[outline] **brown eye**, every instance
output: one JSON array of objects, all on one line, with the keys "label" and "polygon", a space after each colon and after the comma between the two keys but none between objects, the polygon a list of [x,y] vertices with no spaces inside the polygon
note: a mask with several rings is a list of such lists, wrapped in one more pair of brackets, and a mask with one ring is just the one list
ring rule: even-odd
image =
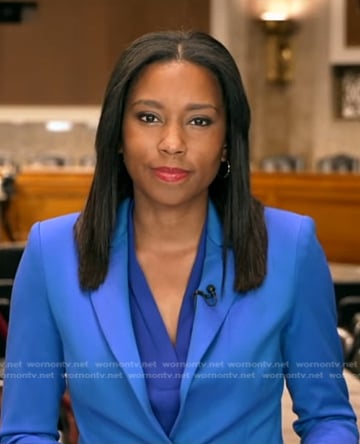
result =
[{"label": "brown eye", "polygon": [[191,125],[198,126],[207,126],[211,124],[212,123],[211,119],[202,117],[195,117],[197,118],[193,118],[190,122]]},{"label": "brown eye", "polygon": [[155,123],[159,121],[158,117],[153,114],[154,113],[147,112],[145,113],[140,113],[138,114],[138,118],[142,121],[146,123]]}]

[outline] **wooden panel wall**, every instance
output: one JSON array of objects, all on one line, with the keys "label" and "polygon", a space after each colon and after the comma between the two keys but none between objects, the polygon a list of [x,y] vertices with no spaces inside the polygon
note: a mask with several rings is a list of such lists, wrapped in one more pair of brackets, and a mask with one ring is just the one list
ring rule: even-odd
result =
[{"label": "wooden panel wall", "polygon": [[299,173],[295,174],[277,173],[254,173],[252,183],[254,195],[268,205],[281,208],[311,216],[315,221],[319,238],[330,261],[337,262],[360,263],[360,175],[342,174],[325,174]]},{"label": "wooden panel wall", "polygon": [[0,24],[0,105],[96,105],[101,103],[105,86],[112,67],[120,52],[131,40],[145,32],[169,28],[195,28],[205,31],[209,31],[209,0],[72,0],[37,0],[38,7],[35,13],[21,24]]},{"label": "wooden panel wall", "polygon": [[345,9],[346,7],[345,22],[345,45],[348,47],[355,47],[355,48],[360,46],[360,4],[359,0],[345,0],[346,4]]},{"label": "wooden panel wall", "polygon": [[[26,241],[30,227],[37,221],[73,212],[81,211],[84,205],[89,190],[92,177],[92,173],[80,172],[73,171],[64,173],[55,170],[46,172],[36,171],[19,174],[16,179],[15,193],[11,199],[9,207],[4,216],[10,228],[11,236],[17,242]],[[2,237],[5,241],[9,241],[9,236],[2,227]]]},{"label": "wooden panel wall", "polygon": [[[252,186],[254,195],[267,205],[285,209],[308,215],[314,218],[317,228],[319,238],[330,261],[360,264],[360,175],[340,174],[318,174],[306,173],[302,174],[272,173],[252,173]],[[16,192],[11,201],[7,217],[9,221],[16,241],[22,241],[26,240],[30,227],[35,221],[82,209],[91,183],[92,172],[24,172],[17,177],[16,186]]]}]

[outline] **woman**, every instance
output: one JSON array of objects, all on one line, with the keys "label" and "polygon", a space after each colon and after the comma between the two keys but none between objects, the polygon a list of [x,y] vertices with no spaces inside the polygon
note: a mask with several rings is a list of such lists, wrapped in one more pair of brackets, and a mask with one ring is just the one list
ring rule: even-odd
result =
[{"label": "woman", "polygon": [[342,353],[337,333],[333,288],[326,261],[310,218],[262,206],[250,194],[248,135],[250,117],[249,108],[236,64],[226,49],[211,36],[194,32],[164,32],[147,34],[134,42],[122,55],[115,68],[106,91],[96,139],[97,161],[91,189],[84,212],[39,223],[32,228],[14,287],[7,353],[1,443],[56,443],[60,398],[68,388],[82,444],[204,444],[281,444],[281,398],[285,380],[288,386],[299,418],[293,426],[304,444],[354,444],[358,442],[356,422],[342,374]]}]

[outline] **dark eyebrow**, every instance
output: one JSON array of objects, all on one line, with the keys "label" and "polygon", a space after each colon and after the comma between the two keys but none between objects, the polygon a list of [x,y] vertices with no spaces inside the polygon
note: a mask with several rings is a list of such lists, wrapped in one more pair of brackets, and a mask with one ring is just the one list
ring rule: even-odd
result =
[{"label": "dark eyebrow", "polygon": [[[208,103],[190,103],[186,108],[186,109],[191,111],[195,110],[200,110],[211,109],[217,112],[220,112],[220,109],[216,106],[212,104]],[[140,99],[130,104],[132,108],[133,107],[139,105],[144,105],[152,107],[159,109],[163,109],[163,105],[159,102],[155,100],[147,99]]]},{"label": "dark eyebrow", "polygon": [[163,107],[160,102],[154,100],[148,99],[140,99],[130,104],[132,108],[133,107],[139,105],[144,105],[154,107],[160,109],[164,108]]},{"label": "dark eyebrow", "polygon": [[202,110],[211,109],[217,112],[219,112],[219,108],[216,106],[212,104],[206,103],[192,103],[186,108],[189,110]]}]

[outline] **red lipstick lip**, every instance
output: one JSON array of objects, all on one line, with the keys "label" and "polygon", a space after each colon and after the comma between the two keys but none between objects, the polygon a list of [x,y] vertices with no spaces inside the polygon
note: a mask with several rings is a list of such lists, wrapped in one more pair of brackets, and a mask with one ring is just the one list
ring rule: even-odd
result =
[{"label": "red lipstick lip", "polygon": [[160,167],[152,169],[154,172],[156,177],[157,177],[161,180],[167,182],[178,182],[184,180],[189,175],[189,171],[180,168],[168,167]]}]

